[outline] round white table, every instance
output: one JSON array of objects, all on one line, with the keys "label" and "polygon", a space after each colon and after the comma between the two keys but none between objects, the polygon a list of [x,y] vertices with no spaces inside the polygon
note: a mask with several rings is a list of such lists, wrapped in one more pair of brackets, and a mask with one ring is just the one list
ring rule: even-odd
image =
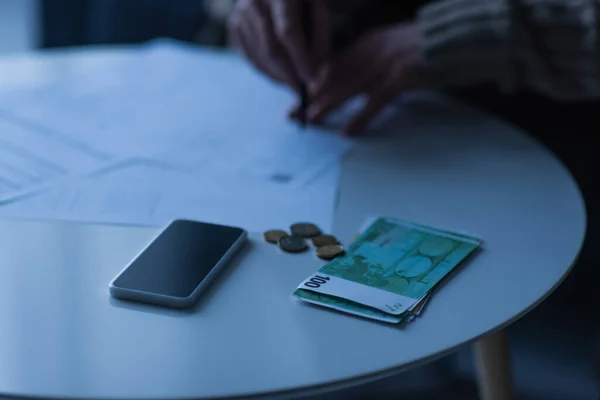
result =
[{"label": "round white table", "polygon": [[[484,240],[484,249],[437,291],[423,316],[404,329],[298,303],[290,294],[299,282],[323,264],[311,254],[286,255],[254,236],[251,245],[217,281],[210,292],[193,311],[176,311],[115,301],[108,296],[108,281],[157,233],[155,229],[50,222],[7,220],[0,221],[0,298],[0,394],[47,398],[160,398],[281,397],[326,392],[386,377],[445,355],[463,344],[475,343],[482,395],[486,400],[511,399],[510,366],[504,328],[536,306],[557,287],[572,267],[584,238],[586,219],[582,197],[571,176],[552,154],[531,138],[501,121],[448,101],[418,97],[389,123],[398,134],[393,138],[374,138],[362,140],[344,160],[334,231],[347,244],[366,217],[382,214],[476,234]],[[0,61],[0,74],[28,65],[32,75],[57,76],[107,52],[60,53],[56,55],[17,57]],[[22,84],[33,82],[22,75]]]}]

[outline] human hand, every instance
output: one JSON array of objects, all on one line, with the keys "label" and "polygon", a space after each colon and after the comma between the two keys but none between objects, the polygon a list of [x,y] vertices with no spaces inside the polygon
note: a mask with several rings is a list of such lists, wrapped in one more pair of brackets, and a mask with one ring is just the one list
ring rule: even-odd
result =
[{"label": "human hand", "polygon": [[276,81],[283,83],[297,90],[301,83],[306,83],[311,79],[317,64],[325,58],[328,52],[328,46],[330,39],[330,20],[328,10],[323,0],[312,0],[310,6],[312,13],[312,23],[314,30],[311,34],[313,46],[308,46],[301,24],[300,15],[301,0],[239,0],[236,5],[228,22],[229,33],[233,42],[251,62],[256,68]]},{"label": "human hand", "polygon": [[[310,105],[308,111],[308,122],[318,124],[324,120],[326,116],[355,96],[363,94],[368,98],[366,104],[341,130],[348,135],[354,135],[364,131],[382,108],[406,91],[424,87],[426,84],[423,72],[423,64],[421,54],[421,36],[417,25],[413,23],[404,23],[391,27],[383,28],[364,35],[355,43],[335,56],[320,67],[315,79],[309,85]],[[291,111],[291,117],[296,118],[298,109]]]}]

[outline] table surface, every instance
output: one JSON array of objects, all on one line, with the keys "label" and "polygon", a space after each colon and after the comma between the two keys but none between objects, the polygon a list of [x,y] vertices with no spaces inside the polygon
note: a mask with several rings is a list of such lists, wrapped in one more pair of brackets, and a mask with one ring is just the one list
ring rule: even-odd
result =
[{"label": "table surface", "polygon": [[[156,229],[63,223],[5,220],[0,223],[0,274],[0,393],[41,397],[106,398],[147,398],[212,397],[265,395],[280,396],[330,390],[390,375],[440,356],[516,320],[544,299],[564,279],[578,254],[585,232],[585,208],[578,188],[564,167],[542,146],[518,130],[495,119],[444,99],[424,97],[401,110],[381,131],[398,133],[392,138],[371,138],[360,142],[344,160],[333,232],[348,243],[366,217],[383,214],[475,234],[484,239],[484,249],[438,290],[422,318],[405,328],[374,322],[299,303],[289,295],[299,282],[323,264],[311,254],[286,255],[254,236],[251,246],[226,270],[194,311],[176,311],[122,302],[109,298],[108,281],[156,234]],[[19,70],[12,84],[26,85],[57,77],[64,71],[98,65],[120,51],[106,50],[13,57],[0,62],[0,75]],[[0,89],[11,83],[0,81]]]}]

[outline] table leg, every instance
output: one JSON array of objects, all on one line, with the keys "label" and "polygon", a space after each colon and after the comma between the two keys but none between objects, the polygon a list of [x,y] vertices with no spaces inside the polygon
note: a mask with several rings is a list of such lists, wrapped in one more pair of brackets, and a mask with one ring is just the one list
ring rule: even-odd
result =
[{"label": "table leg", "polygon": [[481,400],[514,400],[514,393],[508,336],[507,331],[503,330],[484,338],[475,343],[474,347],[475,361],[477,372],[477,378],[480,396]]}]

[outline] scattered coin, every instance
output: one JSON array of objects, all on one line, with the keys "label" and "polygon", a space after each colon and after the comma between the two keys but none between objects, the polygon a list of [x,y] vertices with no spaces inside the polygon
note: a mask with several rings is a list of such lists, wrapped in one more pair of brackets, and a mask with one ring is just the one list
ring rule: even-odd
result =
[{"label": "scattered coin", "polygon": [[344,249],[341,245],[335,244],[327,245],[317,248],[316,253],[319,258],[326,260],[331,260],[340,255],[344,253]]},{"label": "scattered coin", "polygon": [[311,223],[296,223],[290,227],[292,234],[297,236],[304,237],[308,238],[316,236],[321,234],[321,230],[315,225]]},{"label": "scattered coin", "polygon": [[285,236],[279,239],[278,244],[281,249],[287,252],[294,253],[305,251],[308,247],[304,238],[297,236],[293,235],[291,236]]},{"label": "scattered coin", "polygon": [[327,245],[339,244],[339,241],[335,236],[331,235],[326,235],[322,234],[314,237],[312,237],[312,242],[315,247],[321,247]]},{"label": "scattered coin", "polygon": [[277,244],[282,237],[288,236],[288,233],[282,230],[269,230],[264,233],[264,238],[266,242]]}]

